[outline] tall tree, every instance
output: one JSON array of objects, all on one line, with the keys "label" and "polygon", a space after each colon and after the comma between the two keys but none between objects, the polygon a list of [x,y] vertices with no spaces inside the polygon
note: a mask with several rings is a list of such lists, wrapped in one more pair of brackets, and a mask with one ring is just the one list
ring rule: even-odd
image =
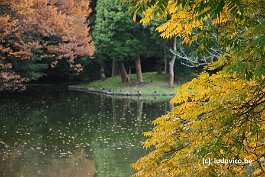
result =
[{"label": "tall tree", "polygon": [[[177,105],[170,113],[157,119],[153,122],[155,126],[154,130],[144,134],[150,138],[143,144],[147,148],[153,147],[152,151],[132,166],[138,171],[134,176],[230,176],[243,175],[264,176],[265,172],[264,155],[265,143],[265,90],[264,29],[264,0],[244,0],[240,1],[208,0],[202,1],[192,0],[188,1],[184,0],[175,1],[165,0],[133,0],[137,10],[143,12],[143,23],[152,20],[160,20],[164,17],[170,17],[167,21],[157,28],[163,38],[173,37],[177,36],[183,39],[185,43],[191,44],[195,42],[199,42],[201,50],[209,50],[213,35],[218,45],[226,50],[218,54],[218,61],[208,64],[206,69],[213,70],[211,74],[205,72],[195,79],[181,87],[171,102]],[[228,163],[220,165],[213,159],[230,159]],[[214,72],[217,68],[220,72]]]},{"label": "tall tree", "polygon": [[[172,55],[172,57],[169,62],[169,77],[168,86],[169,88],[173,88],[174,86],[174,78],[175,80],[174,75],[175,77],[174,72],[174,66],[176,58],[176,55]],[[174,52],[176,52],[177,48],[176,37],[173,37],[172,47]]]},{"label": "tall tree", "polygon": [[[42,0],[13,0],[9,1],[5,0],[0,2],[1,11],[0,18],[0,22],[3,27],[0,32],[1,39],[0,44],[0,76],[5,85],[1,88],[6,88],[13,85],[17,86],[20,83],[38,78],[42,76],[40,68],[44,69],[49,66],[53,67],[58,59],[66,58],[72,67],[79,69],[80,66],[74,66],[74,59],[78,56],[92,55],[94,50],[91,42],[91,38],[88,34],[89,28],[88,30],[86,19],[90,12],[88,8],[89,2],[88,0],[77,1],[77,0],[60,1]],[[39,75],[35,75],[38,71]],[[23,67],[27,65],[29,67]],[[3,9],[8,9],[4,11]]]},{"label": "tall tree", "polygon": [[[98,0],[96,8],[96,19],[95,26],[93,30],[93,39],[95,47],[96,47],[95,56],[97,59],[106,60],[110,59],[114,61],[119,63],[121,77],[124,82],[129,81],[128,75],[124,66],[124,62],[131,60],[135,60],[136,67],[137,77],[138,82],[143,82],[141,66],[141,61],[140,57],[144,52],[145,47],[144,40],[144,29],[140,23],[134,23],[132,20],[132,16],[128,10],[131,5],[121,3],[119,0]],[[113,61],[113,67],[115,65]]]}]

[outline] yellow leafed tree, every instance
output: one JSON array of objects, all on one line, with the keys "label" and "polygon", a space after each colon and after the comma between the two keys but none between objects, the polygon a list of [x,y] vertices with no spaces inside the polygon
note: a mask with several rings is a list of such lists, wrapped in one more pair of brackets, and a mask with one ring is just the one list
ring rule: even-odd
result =
[{"label": "yellow leafed tree", "polygon": [[[176,105],[168,114],[158,118],[152,122],[155,126],[153,130],[144,134],[149,138],[143,143],[145,148],[151,148],[151,152],[132,165],[137,171],[135,176],[235,176],[245,175],[260,176],[265,175],[265,69],[264,53],[265,49],[264,0],[207,0],[203,1],[195,0],[179,0],[175,1],[167,0],[128,0],[135,3],[134,12],[143,14],[142,23],[147,23],[153,20],[160,21],[167,20],[157,28],[163,38],[180,37],[188,44],[199,41],[202,50],[206,50],[210,45],[210,39],[214,37],[216,41],[224,50],[218,57],[217,61],[206,66],[207,70],[221,70],[212,74],[204,72],[190,82],[185,84],[177,90],[177,95],[170,101]],[[223,164],[217,163],[219,158],[231,161]]]}]

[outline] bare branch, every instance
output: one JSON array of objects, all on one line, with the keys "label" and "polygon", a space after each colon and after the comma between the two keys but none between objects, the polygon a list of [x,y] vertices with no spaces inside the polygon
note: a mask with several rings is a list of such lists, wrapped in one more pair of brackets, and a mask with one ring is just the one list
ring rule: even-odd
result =
[{"label": "bare branch", "polygon": [[[179,52],[175,51],[171,49],[170,48],[170,52],[174,55],[175,55],[179,58],[182,59],[181,64],[182,64],[189,67],[196,67],[206,65],[213,62],[215,58],[216,59],[221,54],[223,49],[221,47],[217,46],[215,46],[219,48],[211,47],[208,50],[206,47],[205,51],[208,52],[204,55],[200,56],[192,56],[192,53],[188,54],[188,56],[186,52],[185,52],[183,47],[179,47]],[[202,45],[197,41],[195,42],[199,45]]]}]

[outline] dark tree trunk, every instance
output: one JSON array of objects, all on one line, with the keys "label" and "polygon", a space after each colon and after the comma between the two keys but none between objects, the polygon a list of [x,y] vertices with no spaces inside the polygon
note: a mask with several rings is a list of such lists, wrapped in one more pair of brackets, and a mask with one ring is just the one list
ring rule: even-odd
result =
[{"label": "dark tree trunk", "polygon": [[167,58],[165,56],[164,61],[164,73],[166,74],[168,72],[167,67],[168,67]]},{"label": "dark tree trunk", "polygon": [[141,59],[139,54],[138,54],[135,60],[136,73],[137,77],[137,83],[143,83],[144,82],[143,79],[141,65]]},{"label": "dark tree trunk", "polygon": [[103,67],[101,65],[100,72],[100,76],[101,80],[105,80],[106,78],[105,71]]},{"label": "dark tree trunk", "polygon": [[128,72],[129,76],[131,75],[131,71],[132,69],[130,65],[129,70],[129,74]]},{"label": "dark tree trunk", "polygon": [[122,82],[126,83],[130,83],[130,79],[128,74],[127,73],[123,62],[120,62],[119,65],[120,74],[122,81]]},{"label": "dark tree trunk", "polygon": [[164,73],[166,74],[168,72],[167,69],[168,65],[166,53],[166,49],[164,49]]},{"label": "dark tree trunk", "polygon": [[156,71],[157,69],[157,74],[160,75],[162,74],[162,63],[160,59],[157,64]]},{"label": "dark tree trunk", "polygon": [[[173,55],[170,61],[169,62],[169,77],[168,86],[169,88],[173,88],[174,86],[174,66],[176,57],[177,56],[173,54]],[[176,37],[174,37],[173,40],[173,51],[176,52]]]},{"label": "dark tree trunk", "polygon": [[115,59],[112,59],[112,76],[113,78],[116,74],[116,64]]}]

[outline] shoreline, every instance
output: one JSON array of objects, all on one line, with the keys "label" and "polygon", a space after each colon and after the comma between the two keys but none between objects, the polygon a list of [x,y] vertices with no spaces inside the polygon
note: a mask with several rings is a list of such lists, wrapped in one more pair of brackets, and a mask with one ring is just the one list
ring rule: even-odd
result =
[{"label": "shoreline", "polygon": [[117,92],[111,89],[104,88],[98,89],[85,87],[73,85],[69,85],[67,90],[76,91],[91,93],[96,93],[105,95],[116,96],[136,97],[145,96],[153,96],[158,97],[156,96],[167,97],[172,97],[176,95],[176,93],[165,93],[161,94],[161,93],[155,91],[152,93],[144,93],[144,94],[139,91],[137,92],[121,92],[123,91]]}]

